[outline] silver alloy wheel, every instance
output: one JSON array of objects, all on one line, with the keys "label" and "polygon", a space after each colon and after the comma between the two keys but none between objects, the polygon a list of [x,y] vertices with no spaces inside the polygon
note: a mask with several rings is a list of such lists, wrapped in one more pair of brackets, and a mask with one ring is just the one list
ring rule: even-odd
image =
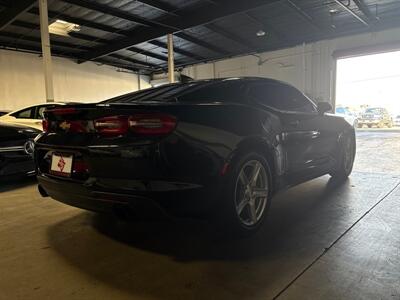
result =
[{"label": "silver alloy wheel", "polygon": [[235,188],[235,203],[237,215],[242,223],[247,226],[254,226],[259,222],[263,215],[268,199],[268,178],[266,170],[262,163],[257,160],[252,160],[245,163],[242,167],[237,178]]}]

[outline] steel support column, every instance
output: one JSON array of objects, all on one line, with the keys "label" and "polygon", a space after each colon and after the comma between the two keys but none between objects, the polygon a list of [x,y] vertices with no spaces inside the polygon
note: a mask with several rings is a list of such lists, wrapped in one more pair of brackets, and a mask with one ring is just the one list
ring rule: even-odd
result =
[{"label": "steel support column", "polygon": [[46,102],[54,102],[53,74],[51,53],[49,33],[48,25],[48,11],[47,0],[39,0],[40,21],[41,39],[42,53],[43,57],[44,71],[45,82],[46,96]]},{"label": "steel support column", "polygon": [[175,81],[174,61],[174,57],[173,40],[173,36],[172,34],[168,34],[167,38],[168,48],[168,78],[170,83],[174,83]]}]

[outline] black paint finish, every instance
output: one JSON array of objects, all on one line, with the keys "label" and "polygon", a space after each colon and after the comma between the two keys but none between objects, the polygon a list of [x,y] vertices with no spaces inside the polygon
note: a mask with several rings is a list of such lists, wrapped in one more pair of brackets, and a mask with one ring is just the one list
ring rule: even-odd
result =
[{"label": "black paint finish", "polygon": [[[171,88],[183,88],[184,92],[176,92],[173,96],[163,97],[167,92],[161,88],[128,95],[97,104],[76,105],[74,114],[58,115],[51,112],[46,113],[47,118],[53,125],[53,132],[41,134],[36,140],[36,157],[39,184],[52,198],[76,206],[92,210],[110,210],[125,204],[134,207],[142,204],[159,206],[180,213],[200,213],[209,211],[219,198],[219,191],[232,165],[245,153],[257,152],[265,156],[271,167],[274,192],[332,172],[339,159],[339,148],[341,137],[348,132],[354,133],[354,129],[342,118],[320,112],[311,101],[291,86],[273,80],[253,78],[240,78],[203,81],[162,87],[171,93]],[[116,137],[102,137],[93,130],[93,120],[107,116],[131,115],[151,112],[164,113],[176,117],[177,125],[174,131],[166,136],[145,136],[131,133]],[[307,109],[299,108],[299,112],[278,110],[259,100],[264,99],[264,95],[254,95],[251,91],[253,84],[273,85],[292,92],[308,103]],[[74,160],[86,163],[86,172],[73,172],[70,178],[62,178],[48,174],[51,156],[54,152],[74,155]],[[224,98],[224,94],[203,96],[204,92],[217,91],[220,86],[227,91],[239,87],[238,98],[231,102]],[[61,128],[60,124],[74,121],[85,124],[86,132],[74,133]],[[194,97],[201,94],[202,100]]]}]

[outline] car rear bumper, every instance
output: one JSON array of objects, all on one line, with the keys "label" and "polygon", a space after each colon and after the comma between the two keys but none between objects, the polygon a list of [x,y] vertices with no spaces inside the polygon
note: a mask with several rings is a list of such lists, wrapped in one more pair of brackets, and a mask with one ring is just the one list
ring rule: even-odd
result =
[{"label": "car rear bumper", "polygon": [[[49,196],[58,201],[76,207],[87,210],[99,212],[114,213],[124,211],[137,215],[146,214],[149,212],[156,212],[156,214],[170,214],[179,216],[194,215],[202,215],[208,211],[211,204],[210,190],[200,186],[196,186],[189,184],[170,182],[148,182],[145,189],[143,184],[136,181],[101,180],[89,179],[84,182],[76,182],[57,178],[43,174],[37,176],[40,188]],[[127,189],[127,187],[140,186],[141,185],[142,189]]]}]

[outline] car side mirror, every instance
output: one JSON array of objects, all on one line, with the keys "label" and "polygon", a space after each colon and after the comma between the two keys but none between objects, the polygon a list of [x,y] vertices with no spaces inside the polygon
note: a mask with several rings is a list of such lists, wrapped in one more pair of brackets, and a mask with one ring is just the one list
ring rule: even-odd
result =
[{"label": "car side mirror", "polygon": [[332,110],[332,107],[330,103],[326,102],[319,102],[317,105],[317,109],[319,114],[322,115],[327,112]]}]

